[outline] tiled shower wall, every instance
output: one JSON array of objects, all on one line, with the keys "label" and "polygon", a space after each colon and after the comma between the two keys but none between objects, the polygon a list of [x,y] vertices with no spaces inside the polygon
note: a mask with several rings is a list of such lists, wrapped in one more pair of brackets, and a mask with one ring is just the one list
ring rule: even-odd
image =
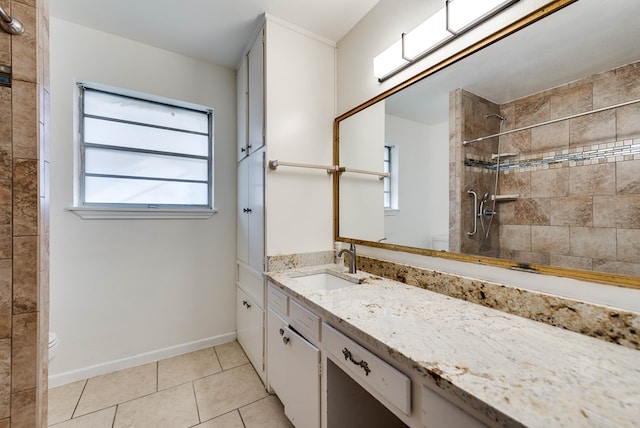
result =
[{"label": "tiled shower wall", "polygon": [[[464,162],[465,158],[480,159],[491,159],[491,155],[497,151],[498,138],[486,140],[479,144],[463,146],[462,141],[469,140],[488,135],[497,134],[500,130],[500,120],[492,115],[500,113],[498,105],[463,89],[457,89],[450,93],[449,111],[450,117],[454,119],[449,121],[450,127],[450,251],[494,257],[499,257],[499,242],[498,229],[495,223],[489,228],[489,217],[479,218],[475,215],[473,197],[467,192],[471,190],[477,193],[478,205],[484,193],[494,193],[495,183],[495,172],[485,168],[465,167]],[[467,233],[474,231],[474,222],[476,231],[472,236]],[[484,229],[480,221],[484,221]],[[452,198],[457,198],[456,203]]]},{"label": "tiled shower wall", "polygon": [[[640,155],[631,153],[597,157],[593,154],[614,147],[632,147],[640,144],[640,103],[638,103],[512,134],[501,142],[505,150],[530,155],[523,158],[545,156],[552,159],[569,154],[575,155],[573,159],[537,166],[514,168],[502,174],[500,188],[502,193],[517,193],[521,197],[515,202],[500,206],[500,236],[501,256],[521,261],[640,276]],[[640,99],[640,63],[635,63],[593,76],[501,106],[502,113],[513,118],[511,124],[514,128],[629,101]]]},{"label": "tiled shower wall", "polygon": [[46,427],[48,318],[49,296],[48,288],[49,216],[49,197],[48,102],[49,98],[48,41],[48,0],[0,0],[0,6],[23,23],[25,34],[12,36],[0,30],[0,64],[12,67],[12,87],[0,86],[0,428],[15,427]]},{"label": "tiled shower wall", "polygon": [[[499,193],[503,195],[518,194],[518,200],[498,203],[499,243],[500,257],[527,263],[547,264],[573,268],[640,276],[640,103],[626,106],[534,128],[500,137],[501,153],[517,153],[515,157],[505,158],[500,172]],[[504,130],[514,129],[629,101],[640,99],[640,62],[601,73],[499,106],[500,113],[508,118]],[[465,157],[490,160],[485,154],[465,152]],[[469,167],[465,169],[479,171],[481,167]]]}]

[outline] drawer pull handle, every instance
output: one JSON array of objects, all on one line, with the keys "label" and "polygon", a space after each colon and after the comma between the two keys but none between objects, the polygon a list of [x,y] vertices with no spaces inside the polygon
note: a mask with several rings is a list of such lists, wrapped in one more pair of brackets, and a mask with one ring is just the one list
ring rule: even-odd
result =
[{"label": "drawer pull handle", "polygon": [[371,370],[368,366],[367,362],[363,360],[358,361],[354,360],[351,352],[345,347],[342,351],[343,355],[344,355],[345,359],[350,361],[354,364],[358,366],[362,367],[365,372],[365,375],[368,376],[371,371]]},{"label": "drawer pull handle", "polygon": [[279,330],[279,334],[282,336],[284,335],[284,331],[281,327]]},{"label": "drawer pull handle", "polygon": [[283,337],[282,339],[284,344],[287,345],[289,343],[290,339],[288,337],[284,336]]},{"label": "drawer pull handle", "polygon": [[250,305],[246,300],[243,300],[242,304],[248,309],[252,308],[251,307],[251,303]]}]

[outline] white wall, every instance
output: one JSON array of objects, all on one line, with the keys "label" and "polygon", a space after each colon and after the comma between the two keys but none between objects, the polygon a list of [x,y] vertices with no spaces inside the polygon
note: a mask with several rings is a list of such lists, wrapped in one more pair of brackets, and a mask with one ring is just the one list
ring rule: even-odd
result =
[{"label": "white wall", "polygon": [[[266,46],[266,112],[267,160],[326,165],[332,165],[333,141],[333,120],[335,116],[335,45],[272,17],[267,17]],[[333,236],[332,177],[324,171],[287,167],[281,167],[276,171],[267,170],[266,189],[266,251],[269,256],[285,254],[325,251],[333,249]]]},{"label": "white wall", "polygon": [[388,243],[424,248],[432,248],[432,238],[436,236],[449,236],[449,195],[447,183],[449,178],[449,134],[448,122],[432,125],[427,125],[386,114],[385,143],[397,146],[398,154],[399,208],[397,213],[385,216],[384,230]]},{"label": "white wall", "polygon": [[[53,385],[231,339],[235,336],[235,214],[236,172],[235,149],[235,72],[230,70],[52,18],[50,31],[51,51],[51,319],[50,327],[61,339],[60,352],[50,367]],[[65,210],[73,202],[74,112],[74,85],[77,80],[92,81],[212,107],[215,115],[215,203],[218,213],[205,220],[84,220]]]},{"label": "white wall", "polygon": [[[340,175],[340,215],[339,220],[340,236],[372,241],[377,241],[385,237],[383,181],[376,176],[345,172]],[[340,135],[340,167],[382,172],[384,170],[385,102],[376,104],[341,122]]]}]

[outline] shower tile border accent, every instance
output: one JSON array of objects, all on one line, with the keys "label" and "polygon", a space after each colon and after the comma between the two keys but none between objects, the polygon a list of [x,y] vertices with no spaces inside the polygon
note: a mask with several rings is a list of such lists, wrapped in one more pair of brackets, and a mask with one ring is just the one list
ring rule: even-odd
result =
[{"label": "shower tile border accent", "polygon": [[[640,160],[640,137],[632,140],[624,140],[555,151],[524,155],[520,155],[500,163],[499,169],[506,172],[513,171],[520,171],[524,172],[542,170],[546,169],[599,164],[600,163],[618,162],[632,160]],[[466,158],[464,166],[475,167],[495,171],[497,166],[496,161]]]},{"label": "shower tile border accent", "polygon": [[484,281],[409,265],[362,256],[358,256],[358,268],[366,272],[420,288],[537,321],[633,349],[640,350],[640,314],[600,305],[518,288],[502,284]]}]

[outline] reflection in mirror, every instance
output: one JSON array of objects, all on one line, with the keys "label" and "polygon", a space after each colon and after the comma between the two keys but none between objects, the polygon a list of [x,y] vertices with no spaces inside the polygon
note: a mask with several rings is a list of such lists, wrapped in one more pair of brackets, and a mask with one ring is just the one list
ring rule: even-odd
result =
[{"label": "reflection in mirror", "polygon": [[[382,171],[388,154],[391,177],[389,182],[343,174],[339,186],[339,236],[344,238],[500,258],[535,265],[547,265],[640,277],[640,101],[640,49],[640,1],[622,0],[607,8],[598,0],[580,0],[529,26],[339,122],[339,156],[341,166]],[[593,31],[605,23],[607,31]]]}]

